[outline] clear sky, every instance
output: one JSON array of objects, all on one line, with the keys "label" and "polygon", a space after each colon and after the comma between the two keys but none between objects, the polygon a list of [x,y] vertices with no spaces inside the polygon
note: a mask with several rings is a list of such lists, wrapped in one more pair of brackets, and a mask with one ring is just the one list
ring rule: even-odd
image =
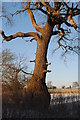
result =
[{"label": "clear sky", "polygon": [[[56,37],[52,37],[54,38],[51,38],[51,41],[49,45],[47,59],[48,57],[48,61],[52,63],[51,64],[48,69],[49,69],[53,72],[49,73],[47,73],[46,81],[52,81],[54,86],[55,84],[58,88],[59,87],[63,85],[67,86],[72,85],[72,82],[77,81],[78,81],[78,56],[76,55],[71,54],[66,56],[65,58],[61,57],[62,50],[60,49],[53,54],[52,53],[53,50],[56,43]],[[27,64],[28,66],[28,72],[32,71],[34,68],[34,63],[28,63],[27,61],[30,60],[34,60],[35,58],[36,46],[36,42],[34,41],[30,43],[29,42],[25,42],[25,40],[20,38],[18,38],[9,42],[4,42],[2,46],[4,48],[2,49],[9,48],[10,48],[12,52],[16,53],[17,55],[21,54],[27,57],[26,65]],[[6,24],[6,20],[3,20],[2,23],[2,28],[5,32],[6,36],[7,35],[13,34],[19,31],[24,32],[35,31],[35,30],[32,25],[29,17],[27,13],[22,13],[19,15],[17,15],[13,17],[13,19],[12,24]],[[15,12],[16,8],[18,8],[20,9],[19,5],[21,4],[19,3],[18,2],[16,7],[15,3],[10,3],[6,2],[8,3],[3,3],[3,4],[10,13],[13,12]],[[72,34],[69,36],[73,38],[79,35],[72,29]],[[38,16],[38,20],[41,22],[42,19],[44,19],[44,17],[40,18],[42,17],[39,15]],[[30,38],[26,38],[27,41]]]}]

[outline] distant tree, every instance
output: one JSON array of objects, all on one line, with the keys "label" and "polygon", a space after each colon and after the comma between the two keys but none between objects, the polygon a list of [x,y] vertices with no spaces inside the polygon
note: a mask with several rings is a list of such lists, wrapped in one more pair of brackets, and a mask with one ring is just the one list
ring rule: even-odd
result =
[{"label": "distant tree", "polygon": [[63,89],[66,87],[63,85],[62,88]]},{"label": "distant tree", "polygon": [[66,89],[71,89],[71,86],[67,86],[69,87],[66,87]]},{"label": "distant tree", "polygon": [[[11,51],[9,49],[3,50],[2,53],[2,80],[10,82],[9,81],[14,77],[15,73],[13,69],[10,68],[13,66],[14,66],[15,56],[12,52],[11,54]],[[13,73],[14,73],[14,74],[13,75]]]},{"label": "distant tree", "polygon": [[70,84],[69,88],[70,86],[70,90],[72,88]]},{"label": "distant tree", "polygon": [[[29,101],[28,105],[38,107],[36,108],[41,108],[41,107],[46,109],[49,105],[50,101],[50,95],[48,91],[45,83],[46,73],[52,71],[47,69],[48,65],[50,65],[47,60],[47,53],[51,37],[57,35],[57,39],[58,37],[55,47],[58,45],[57,49],[53,48],[56,50],[60,48],[64,51],[64,54],[71,51],[77,53],[78,53],[78,49],[80,49],[79,45],[75,44],[74,45],[75,38],[73,39],[69,39],[69,37],[67,37],[71,32],[71,28],[72,28],[77,31],[79,28],[77,24],[78,23],[74,21],[74,18],[79,15],[80,15],[79,3],[67,2],[24,2],[24,6],[22,10],[21,8],[11,15],[13,16],[22,13],[28,13],[29,16],[31,20],[32,24],[36,31],[37,32],[24,32],[26,33],[20,32],[15,33],[17,34],[9,35],[10,36],[5,35],[4,31],[2,29],[0,32],[3,38],[3,41],[10,41],[19,37],[22,38],[30,37],[32,38],[28,41],[33,42],[31,41],[35,40],[37,44],[36,57],[33,61],[35,64],[34,70],[32,76],[27,84],[26,90],[25,93],[26,96]],[[43,21],[45,23],[44,26],[40,26],[38,23],[36,15],[33,15],[39,13],[37,14],[43,13],[41,14],[47,17],[45,18],[47,18],[45,22]],[[9,20],[7,16],[3,15],[2,17],[6,17]],[[18,10],[18,7],[17,8]],[[23,18],[24,20],[24,17]],[[27,100],[26,101],[27,103]]]},{"label": "distant tree", "polygon": [[57,87],[56,86],[52,86],[52,89],[57,89]]},{"label": "distant tree", "polygon": [[48,81],[47,83],[47,87],[50,88],[52,88],[52,81]]},{"label": "distant tree", "polygon": [[79,87],[79,83],[77,82],[73,82],[72,87],[73,88]]},{"label": "distant tree", "polygon": [[[21,78],[26,79],[26,75],[33,75],[30,73],[25,72],[27,71],[26,60],[27,59],[25,59],[21,56],[18,57],[9,50],[11,49],[5,49],[7,50],[3,50],[2,53],[2,80],[5,81],[9,82],[13,80],[12,79],[18,80],[18,78]],[[20,83],[20,80],[19,81]]]},{"label": "distant tree", "polygon": [[2,91],[3,95],[2,93],[3,99],[3,104],[6,103],[4,104],[10,103],[10,104],[14,103],[14,102],[18,104],[22,98],[23,88],[25,84],[25,81],[29,80],[26,78],[26,74],[30,74],[26,72],[25,69],[26,67],[27,69],[26,63],[25,65],[21,63],[25,63],[26,62],[22,59],[21,58],[18,62],[18,60],[15,54],[14,54],[8,49],[5,50],[3,50],[2,53],[2,60],[3,58],[2,63]]},{"label": "distant tree", "polygon": [[58,87],[54,86],[53,87],[52,81],[48,81],[47,84],[48,89],[56,89]]}]

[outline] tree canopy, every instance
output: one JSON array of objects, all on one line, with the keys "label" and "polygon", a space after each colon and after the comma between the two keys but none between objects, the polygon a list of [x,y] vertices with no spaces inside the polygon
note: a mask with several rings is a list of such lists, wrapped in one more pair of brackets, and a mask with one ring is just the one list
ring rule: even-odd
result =
[{"label": "tree canopy", "polygon": [[[47,23],[49,22],[53,27],[53,31],[51,35],[51,36],[56,35],[60,36],[59,37],[58,42],[57,40],[58,44],[58,48],[57,49],[61,47],[61,48],[65,50],[65,52],[69,51],[73,51],[78,53],[79,46],[77,45],[71,45],[71,40],[72,42],[76,40],[76,38],[72,39],[69,39],[68,34],[72,33],[71,32],[71,28],[73,28],[77,31],[79,31],[79,27],[74,19],[74,18],[80,14],[79,3],[65,2],[55,2],[51,3],[45,2],[28,2],[26,3],[27,2],[23,3],[24,5],[23,9],[19,10],[18,10],[14,13],[12,13],[12,16],[25,12],[27,12],[29,15],[32,23],[37,32],[40,32],[41,34],[41,35],[38,33],[34,32],[30,32],[26,33],[18,32],[15,34],[8,36],[7,37],[4,33],[4,31],[0,31],[0,33],[1,33],[3,37],[3,42],[4,40],[9,41],[18,37],[23,37],[21,38],[28,37],[33,37],[30,41],[36,40],[43,34],[44,28],[45,28]],[[47,17],[47,21],[44,27],[39,26],[37,23],[35,16],[35,11],[38,12],[40,12]],[[1,16],[7,18],[9,20],[8,16],[6,17],[6,15]]]}]

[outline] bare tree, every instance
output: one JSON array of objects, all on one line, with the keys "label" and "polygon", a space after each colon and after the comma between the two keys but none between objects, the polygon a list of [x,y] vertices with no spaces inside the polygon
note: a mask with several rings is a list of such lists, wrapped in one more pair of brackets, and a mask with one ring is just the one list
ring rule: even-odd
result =
[{"label": "bare tree", "polygon": [[79,87],[79,83],[77,82],[73,82],[72,87],[72,88],[76,88]]},{"label": "bare tree", "polygon": [[2,64],[0,66],[2,66],[2,81],[4,82],[5,81],[9,83],[13,81],[17,82],[24,83],[24,80],[23,82],[21,81],[25,79],[26,80],[28,80],[28,75],[32,76],[31,75],[33,74],[26,72],[27,70],[26,59],[19,55],[19,57],[18,57],[9,50],[11,49],[6,49],[2,51]]},{"label": "bare tree", "polygon": [[65,89],[65,86],[63,84],[62,89]]},{"label": "bare tree", "polygon": [[48,81],[47,83],[47,87],[50,88],[52,88],[53,84],[52,86],[52,81]]},{"label": "bare tree", "polygon": [[26,75],[27,73],[27,75],[31,75],[31,73],[28,73],[24,70],[26,69],[27,71],[27,67],[25,63],[25,59],[22,57],[19,58],[19,61],[17,56],[16,58],[16,55],[11,52],[10,49],[5,49],[7,50],[3,50],[2,53],[2,60],[3,58],[2,63],[2,91],[3,95],[2,93],[3,101],[3,109],[6,107],[4,106],[10,104],[10,105],[15,103],[15,105],[19,105],[21,101],[23,101],[22,95],[23,91],[23,87],[25,86],[25,82],[27,82],[28,78]]},{"label": "bare tree", "polygon": [[[25,5],[23,9],[19,10],[12,14],[12,16],[17,15],[17,14],[27,12],[30,17],[32,24],[36,31],[37,32],[30,32],[26,33],[18,32],[12,35],[6,36],[3,30],[0,31],[1,34],[3,38],[3,41],[10,41],[17,38],[18,37],[24,38],[25,37],[31,37],[31,43],[34,39],[37,43],[36,58],[33,62],[35,62],[35,66],[34,69],[33,74],[26,86],[25,94],[27,99],[26,100],[26,104],[28,101],[28,105],[32,107],[33,106],[34,108],[34,106],[39,109],[41,108],[45,108],[45,109],[49,106],[50,100],[50,96],[47,89],[45,82],[46,74],[47,72],[51,72],[51,70],[48,70],[47,67],[49,64],[47,60],[47,52],[49,44],[50,41],[52,36],[56,35],[60,36],[59,37],[58,41],[57,39],[58,47],[57,49],[62,48],[65,52],[65,53],[69,51],[78,52],[78,50],[80,47],[76,45],[72,46],[73,45],[69,44],[75,40],[67,38],[66,35],[67,35],[71,32],[70,29],[73,28],[77,31],[79,28],[77,24],[74,20],[74,17],[80,14],[80,10],[78,4],[74,5],[75,3],[57,2],[53,2],[52,5],[48,2],[25,2]],[[35,16],[33,11],[42,12],[47,18],[46,25],[45,23],[44,27],[41,27],[37,24]],[[62,26],[63,24],[63,28]]]}]

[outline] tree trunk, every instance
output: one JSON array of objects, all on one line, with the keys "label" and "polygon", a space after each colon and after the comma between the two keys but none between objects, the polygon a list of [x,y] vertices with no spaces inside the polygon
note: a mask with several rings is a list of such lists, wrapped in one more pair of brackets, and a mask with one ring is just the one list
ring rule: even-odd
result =
[{"label": "tree trunk", "polygon": [[32,77],[31,78],[24,89],[23,92],[26,97],[26,102],[25,100],[27,107],[29,107],[33,109],[42,110],[47,109],[50,103],[50,95],[47,88],[45,81],[47,70],[47,52],[50,39],[52,30],[52,27],[47,25],[46,25],[42,32],[42,37],[37,40],[37,48],[36,53],[35,66]]}]

